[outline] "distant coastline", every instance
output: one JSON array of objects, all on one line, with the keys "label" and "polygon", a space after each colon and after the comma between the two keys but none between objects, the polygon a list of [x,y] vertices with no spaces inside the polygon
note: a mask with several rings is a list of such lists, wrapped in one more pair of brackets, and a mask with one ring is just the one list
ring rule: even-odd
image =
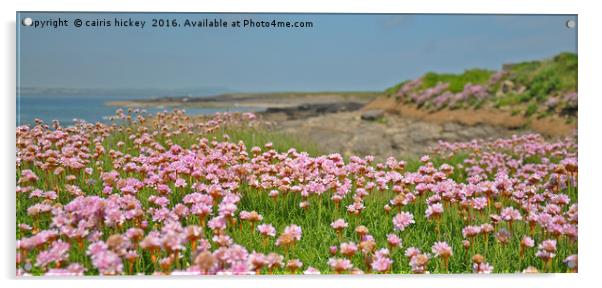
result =
[{"label": "distant coastline", "polygon": [[104,104],[111,106],[141,108],[159,107],[164,108],[189,108],[193,107],[214,108],[241,107],[259,108],[263,109],[272,108],[280,108],[293,107],[305,104],[347,103],[351,102],[355,103],[366,104],[384,94],[381,92],[275,92],[273,93],[232,93],[206,97],[190,97],[186,96],[176,97],[164,97],[149,99],[141,99],[119,100],[108,101]]}]

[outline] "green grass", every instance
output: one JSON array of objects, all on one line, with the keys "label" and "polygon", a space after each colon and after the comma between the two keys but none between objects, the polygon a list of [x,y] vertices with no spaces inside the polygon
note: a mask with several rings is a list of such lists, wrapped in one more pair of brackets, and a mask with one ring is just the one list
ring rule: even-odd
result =
[{"label": "green grass", "polygon": [[482,69],[472,69],[464,71],[462,74],[456,74],[446,73],[444,74],[432,72],[427,73],[423,76],[422,89],[430,88],[435,86],[439,83],[448,83],[449,85],[448,90],[454,93],[460,92],[464,89],[465,85],[469,83],[476,84],[482,84],[486,83],[494,72],[494,71]]},{"label": "green grass", "polygon": [[552,58],[541,61],[536,61],[520,63],[512,66],[511,70],[514,74],[510,79],[516,80],[517,83],[527,86],[534,96],[538,96],[538,93],[546,93],[545,89],[561,91],[576,91],[577,87],[577,82],[578,60],[577,55],[573,53],[561,53]]},{"label": "green grass", "polygon": [[390,96],[396,94],[402,86],[409,82],[409,80],[405,80],[407,81],[403,81],[391,87],[386,89],[384,93],[385,93],[386,96]]},{"label": "green grass", "polygon": [[537,112],[538,108],[538,105],[535,103],[530,103],[527,107],[525,112],[525,116],[529,117],[529,116],[533,115]]},{"label": "green grass", "polygon": [[223,142],[225,134],[229,137],[229,141],[236,143],[240,141],[244,142],[248,150],[255,146],[262,148],[268,143],[272,143],[275,150],[282,153],[288,151],[292,146],[299,152],[306,152],[313,157],[322,154],[316,143],[314,143],[307,139],[303,139],[297,136],[285,133],[272,131],[259,128],[231,127],[229,128],[221,129],[207,136]]}]

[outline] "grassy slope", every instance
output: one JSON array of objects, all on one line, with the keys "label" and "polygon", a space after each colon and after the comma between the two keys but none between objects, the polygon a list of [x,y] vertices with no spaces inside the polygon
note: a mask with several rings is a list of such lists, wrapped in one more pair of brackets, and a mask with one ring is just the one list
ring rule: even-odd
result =
[{"label": "grassy slope", "polygon": [[[523,113],[527,116],[536,115],[541,117],[553,114],[561,114],[571,116],[576,116],[572,110],[577,108],[561,102],[559,106],[554,109],[548,109],[545,104],[551,97],[561,97],[568,93],[577,91],[577,75],[578,59],[576,54],[570,53],[562,53],[551,58],[538,61],[530,61],[509,65],[504,76],[498,81],[488,86],[488,93],[494,96],[482,103],[474,101],[469,103],[465,103],[464,108],[473,108],[485,105],[501,109],[509,110],[515,113]],[[480,69],[471,69],[459,74],[445,74],[430,72],[422,76],[422,84],[414,92],[419,92],[432,87],[440,83],[449,83],[448,91],[455,93],[461,92],[467,83],[486,85],[495,71]],[[386,95],[394,95],[405,84],[410,81],[404,81],[384,91]],[[509,81],[516,87],[523,87],[504,93],[500,90],[504,81]]]}]

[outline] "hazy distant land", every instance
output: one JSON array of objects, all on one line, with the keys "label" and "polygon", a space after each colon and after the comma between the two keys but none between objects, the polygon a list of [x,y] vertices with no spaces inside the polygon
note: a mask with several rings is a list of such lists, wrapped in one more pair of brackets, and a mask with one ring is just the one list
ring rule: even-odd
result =
[{"label": "hazy distant land", "polygon": [[300,105],[311,103],[316,104],[337,103],[350,102],[366,104],[378,97],[384,95],[383,92],[276,92],[272,93],[230,93],[207,97],[193,97],[189,96],[173,97],[162,97],[150,99],[137,99],[118,101],[110,101],[105,104],[112,106],[123,106],[140,108],[153,107],[177,108],[196,107],[216,108],[231,107],[251,107],[267,109],[268,108],[275,108],[294,107]]}]

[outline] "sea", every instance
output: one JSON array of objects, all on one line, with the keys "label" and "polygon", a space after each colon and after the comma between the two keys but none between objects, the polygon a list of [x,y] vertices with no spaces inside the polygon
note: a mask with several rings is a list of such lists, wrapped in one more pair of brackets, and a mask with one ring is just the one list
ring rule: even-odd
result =
[{"label": "sea", "polygon": [[[30,125],[35,123],[35,119],[40,119],[49,124],[54,120],[58,120],[64,127],[72,124],[77,120],[84,120],[91,123],[102,122],[108,122],[108,116],[115,115],[115,111],[120,108],[128,109],[126,107],[110,106],[105,104],[111,101],[130,100],[113,96],[62,96],[58,95],[46,96],[42,95],[28,96],[23,95],[16,98],[16,118],[17,126],[24,125]],[[228,107],[226,108],[190,108],[182,109],[189,115],[210,115],[219,112],[258,112],[257,108],[247,107]],[[143,108],[149,113],[154,113],[173,110],[172,108],[155,107],[157,108]]]}]

